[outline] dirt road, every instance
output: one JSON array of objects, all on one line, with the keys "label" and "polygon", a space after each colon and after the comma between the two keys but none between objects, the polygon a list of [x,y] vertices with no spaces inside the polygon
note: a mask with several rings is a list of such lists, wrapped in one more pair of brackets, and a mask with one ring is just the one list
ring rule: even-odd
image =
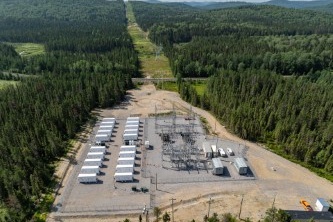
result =
[{"label": "dirt road", "polygon": [[[250,217],[255,221],[259,220],[264,214],[266,209],[274,205],[279,208],[286,209],[303,210],[299,203],[299,198],[305,198],[314,206],[317,197],[322,197],[328,200],[333,199],[333,184],[325,179],[319,177],[308,170],[268,151],[256,144],[242,139],[228,132],[225,127],[218,123],[214,117],[209,113],[193,106],[192,110],[197,114],[207,119],[210,126],[214,129],[216,123],[216,133],[222,138],[246,144],[249,148],[247,156],[255,172],[257,179],[253,181],[237,181],[201,183],[191,184],[168,184],[160,185],[156,194],[156,204],[165,211],[171,211],[171,204],[170,199],[175,197],[174,208],[175,221],[189,221],[193,219],[197,221],[202,221],[203,216],[208,213],[208,202],[211,197],[210,213],[215,212],[221,214],[229,212],[242,218]],[[128,96],[128,101],[120,106],[113,109],[102,110],[101,116],[116,116],[119,118],[131,115],[139,115],[146,117],[157,109],[159,111],[170,111],[174,107],[185,112],[192,106],[182,100],[177,93],[165,91],[157,91],[153,85],[143,85],[140,89],[130,90]],[[116,216],[93,218],[67,218],[62,221],[121,221],[128,217],[132,222],[138,220],[138,216],[123,215],[125,216]],[[243,198],[243,205],[240,204]]]}]

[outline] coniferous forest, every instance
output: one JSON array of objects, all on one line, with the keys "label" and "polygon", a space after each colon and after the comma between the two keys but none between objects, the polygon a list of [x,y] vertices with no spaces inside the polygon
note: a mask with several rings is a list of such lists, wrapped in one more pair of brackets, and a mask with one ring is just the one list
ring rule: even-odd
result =
[{"label": "coniferous forest", "polygon": [[[0,0],[0,71],[6,71],[31,75],[32,77],[22,78],[16,86],[8,87],[0,91],[0,207],[1,217],[8,221],[28,221],[38,209],[45,193],[49,193],[53,187],[54,162],[66,153],[69,146],[69,139],[74,138],[79,129],[90,117],[90,111],[97,107],[109,107],[121,101],[127,89],[132,87],[131,77],[138,76],[138,59],[131,40],[126,28],[125,6],[123,1],[77,0],[61,0],[57,1],[49,0]],[[11,44],[30,42],[41,44],[45,46],[45,53],[29,57],[20,56]],[[2,78],[8,78],[8,75],[1,75]]]},{"label": "coniferous forest", "polygon": [[[280,154],[304,164],[327,178],[333,180],[333,78],[332,70],[333,45],[333,14],[265,5],[252,5],[221,9],[205,10],[178,3],[152,4],[141,2],[132,2],[136,20],[143,29],[149,32],[150,40],[163,45],[165,54],[168,56],[172,70],[178,81],[179,91],[183,99],[209,110],[231,130],[243,138],[264,143]],[[190,83],[181,81],[181,77],[208,77],[206,91],[201,97]]]}]

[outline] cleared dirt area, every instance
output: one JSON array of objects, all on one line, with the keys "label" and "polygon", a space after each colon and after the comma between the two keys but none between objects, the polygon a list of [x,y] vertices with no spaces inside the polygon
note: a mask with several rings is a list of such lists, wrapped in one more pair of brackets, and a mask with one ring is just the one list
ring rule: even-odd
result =
[{"label": "cleared dirt area", "polygon": [[[210,126],[214,129],[216,123],[216,133],[222,138],[246,144],[249,148],[247,152],[247,157],[255,171],[257,180],[247,181],[232,181],[200,183],[190,183],[168,184],[158,185],[158,189],[155,193],[155,204],[164,211],[171,212],[171,198],[175,198],[174,205],[174,215],[175,221],[189,221],[193,219],[200,222],[208,211],[208,203],[210,198],[212,199],[210,214],[215,212],[221,214],[229,212],[242,218],[248,217],[256,221],[261,218],[267,208],[271,207],[273,203],[278,208],[294,210],[303,210],[302,206],[298,203],[300,198],[304,198],[314,206],[317,197],[322,197],[328,200],[333,199],[333,184],[304,168],[268,151],[256,144],[241,139],[227,131],[225,127],[219,124],[211,114],[198,108],[191,108],[197,114],[207,119]],[[155,112],[155,105],[161,110],[169,111],[174,107],[185,112],[190,109],[190,105],[182,100],[177,93],[165,91],[157,91],[153,85],[143,85],[140,89],[130,90],[128,96],[128,100],[119,106],[111,109],[104,110],[100,110],[100,116],[107,117],[114,116],[118,118],[127,117],[131,115],[137,115],[142,117],[146,117]],[[132,221],[138,221],[138,215],[128,214],[117,214],[110,216],[98,216],[90,217],[77,215],[77,217],[62,217],[60,221],[78,221],[82,222],[89,221],[123,221],[126,217]],[[150,219],[153,219],[152,210],[150,210]],[[241,207],[241,199],[243,199],[243,203]],[[51,217],[48,221],[52,221]]]}]

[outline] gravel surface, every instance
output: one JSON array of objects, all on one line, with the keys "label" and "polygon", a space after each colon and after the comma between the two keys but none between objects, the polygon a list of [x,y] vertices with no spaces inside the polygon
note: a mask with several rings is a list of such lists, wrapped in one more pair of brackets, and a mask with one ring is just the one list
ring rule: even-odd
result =
[{"label": "gravel surface", "polygon": [[[333,184],[325,179],[319,177],[310,171],[275,154],[254,143],[246,141],[227,131],[225,127],[218,123],[215,118],[208,112],[198,108],[192,107],[193,112],[205,118],[221,139],[231,140],[249,147],[247,151],[247,158],[255,172],[256,179],[244,181],[226,181],[194,183],[162,184],[158,186],[158,190],[154,192],[155,196],[155,204],[164,210],[171,212],[171,198],[175,198],[174,205],[174,213],[175,221],[189,221],[193,219],[197,221],[202,221],[203,216],[208,213],[208,202],[211,197],[210,215],[214,212],[221,214],[229,212],[241,218],[251,217],[255,222],[260,219],[264,214],[266,209],[274,205],[278,208],[293,210],[304,210],[299,203],[299,199],[304,198],[314,207],[317,196],[328,200],[333,199]],[[135,116],[147,117],[152,114],[157,110],[160,112],[167,112],[173,110],[174,107],[181,112],[187,113],[191,106],[182,100],[177,93],[165,91],[157,91],[153,85],[144,85],[139,89],[131,90],[128,92],[127,101],[118,106],[111,109],[97,110],[101,117],[107,117],[114,116],[118,118],[125,118],[129,116]],[[55,217],[62,221],[78,221],[82,222],[89,221],[123,221],[126,217],[133,221],[138,221],[138,214],[134,215],[130,211],[129,214],[116,212],[112,215],[92,215],[87,218],[87,215],[57,215],[57,218],[52,214],[47,221],[55,221]],[[151,210],[149,217],[153,218]],[[243,198],[243,205],[240,204]],[[70,171],[65,175],[70,175]],[[132,201],[135,202],[135,196]],[[65,178],[64,185],[67,180]]]}]

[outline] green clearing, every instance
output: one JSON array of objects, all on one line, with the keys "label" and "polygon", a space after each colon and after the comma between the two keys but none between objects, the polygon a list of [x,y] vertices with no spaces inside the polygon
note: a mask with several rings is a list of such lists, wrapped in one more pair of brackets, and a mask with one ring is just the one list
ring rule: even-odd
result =
[{"label": "green clearing", "polygon": [[156,84],[156,87],[159,89],[165,90],[167,91],[178,92],[178,87],[176,82],[171,82],[167,81],[169,82],[160,82]]},{"label": "green clearing", "polygon": [[138,53],[141,65],[140,70],[143,75],[148,77],[155,78],[173,78],[172,72],[170,68],[168,58],[161,52],[159,56],[156,59],[156,51],[159,47],[154,44],[150,41],[148,37],[148,33],[144,32],[138,25],[135,20],[134,14],[132,9],[132,5],[129,3],[127,3],[126,11],[128,20],[128,31],[132,38],[134,45],[135,49]]},{"label": "green clearing", "polygon": [[0,80],[0,90],[1,90],[7,87],[12,85],[13,86],[14,86],[19,82],[15,81],[10,81],[4,80]]},{"label": "green clearing", "polygon": [[192,83],[192,87],[193,85],[196,91],[199,96],[203,96],[204,93],[206,89],[206,81],[200,81]]},{"label": "green clearing", "polygon": [[15,48],[15,51],[23,57],[28,57],[33,56],[40,55],[45,53],[45,49],[44,45],[40,44],[32,43],[7,43],[11,45]]}]

